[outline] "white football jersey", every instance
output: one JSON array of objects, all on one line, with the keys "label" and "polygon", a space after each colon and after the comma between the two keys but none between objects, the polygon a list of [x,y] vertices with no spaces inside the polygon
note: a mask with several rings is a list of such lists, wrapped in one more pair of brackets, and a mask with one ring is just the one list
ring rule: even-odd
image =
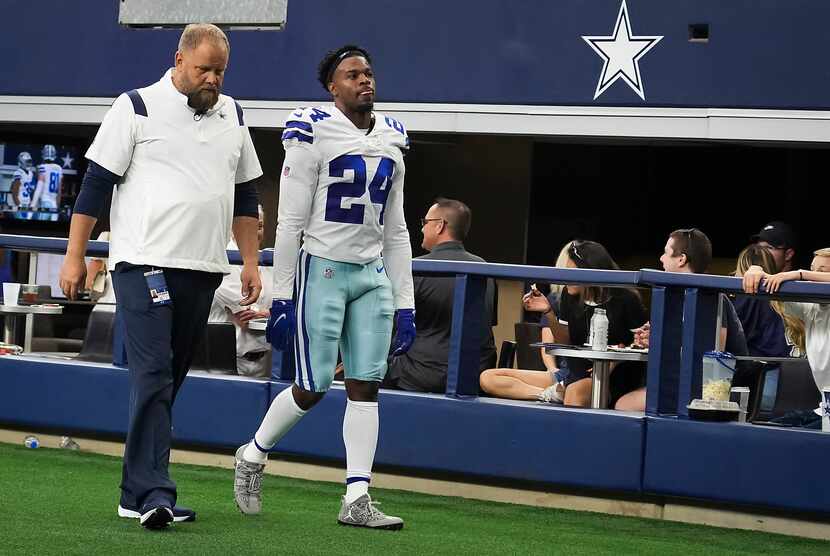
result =
[{"label": "white football jersey", "polygon": [[55,163],[47,162],[38,165],[38,181],[43,181],[44,184],[39,201],[40,206],[46,208],[58,208],[58,197],[62,174],[62,170],[61,166]]},{"label": "white football jersey", "polygon": [[25,170],[21,168],[17,168],[14,173],[12,180],[12,182],[19,180],[18,198],[13,200],[19,207],[28,207],[31,201],[31,197],[33,193],[36,183],[34,180],[34,170]]},{"label": "white football jersey", "polygon": [[301,238],[304,250],[312,255],[340,262],[366,264],[382,256],[394,290],[397,309],[414,307],[411,271],[411,248],[403,210],[403,191],[405,168],[402,151],[408,148],[409,140],[404,126],[399,122],[376,111],[374,124],[370,132],[358,129],[337,107],[299,108],[288,116],[282,138],[286,154],[280,185],[278,224],[275,246],[274,298],[291,298],[297,257]]}]

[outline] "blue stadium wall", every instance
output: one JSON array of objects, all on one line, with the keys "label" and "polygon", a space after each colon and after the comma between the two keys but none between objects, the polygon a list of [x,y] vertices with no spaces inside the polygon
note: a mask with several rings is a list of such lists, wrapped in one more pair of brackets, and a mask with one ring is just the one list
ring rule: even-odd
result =
[{"label": "blue stadium wall", "polygon": [[[315,68],[325,50],[353,41],[373,51],[380,81],[379,96],[383,101],[417,103],[478,103],[520,105],[582,105],[828,109],[830,73],[823,68],[830,3],[820,0],[627,0],[632,34],[664,38],[639,60],[646,98],[645,102],[620,80],[594,101],[602,60],[581,37],[611,35],[622,0],[545,0],[460,2],[369,0],[357,3],[334,0],[290,0],[286,28],[283,32],[231,32],[232,56],[225,89],[239,99],[304,100],[324,99],[325,93],[315,79]],[[5,0],[2,9],[6,23],[0,37],[2,60],[1,95],[87,96],[108,97],[155,80],[172,61],[178,30],[138,30],[119,27],[117,0],[49,1]],[[689,24],[710,24],[709,43],[689,42]]]}]

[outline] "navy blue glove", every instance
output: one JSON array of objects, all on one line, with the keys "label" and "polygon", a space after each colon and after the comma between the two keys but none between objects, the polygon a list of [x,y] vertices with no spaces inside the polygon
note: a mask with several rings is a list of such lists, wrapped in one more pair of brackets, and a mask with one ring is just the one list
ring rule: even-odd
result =
[{"label": "navy blue glove", "polygon": [[295,308],[293,300],[288,300],[274,299],[272,305],[266,331],[266,340],[271,343],[273,347],[279,350],[285,349],[295,329],[296,318],[295,313]]},{"label": "navy blue glove", "polygon": [[393,356],[397,356],[407,352],[411,347],[416,337],[415,314],[415,309],[398,309],[396,316],[396,336],[395,338]]}]

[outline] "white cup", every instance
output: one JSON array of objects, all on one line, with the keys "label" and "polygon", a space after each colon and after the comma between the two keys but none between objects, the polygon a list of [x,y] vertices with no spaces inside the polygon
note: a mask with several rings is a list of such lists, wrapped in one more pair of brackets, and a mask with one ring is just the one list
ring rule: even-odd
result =
[{"label": "white cup", "polygon": [[826,432],[830,432],[830,415],[827,413],[830,412],[830,387],[825,387],[822,391],[822,400],[824,403],[824,409],[822,419],[822,431]]},{"label": "white cup", "polygon": [[734,387],[729,391],[738,398],[737,401],[740,407],[740,411],[739,422],[746,422],[747,413],[749,396],[750,391],[748,387]]},{"label": "white cup", "polygon": [[21,284],[19,283],[3,283],[3,299],[4,305],[11,306],[18,306]]}]

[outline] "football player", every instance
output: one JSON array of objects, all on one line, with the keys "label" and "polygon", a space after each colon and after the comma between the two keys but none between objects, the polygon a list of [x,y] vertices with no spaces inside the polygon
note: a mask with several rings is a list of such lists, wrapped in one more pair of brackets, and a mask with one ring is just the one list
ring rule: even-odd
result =
[{"label": "football player", "polygon": [[339,347],[345,367],[346,407],[342,435],[346,449],[346,491],[338,518],[340,524],[382,529],[401,529],[403,520],[381,513],[367,493],[378,435],[378,387],[385,374],[394,318],[397,326],[395,353],[408,351],[415,336],[413,283],[411,272],[411,248],[403,210],[404,163],[403,151],[408,148],[408,138],[403,124],[374,110],[375,80],[368,52],[356,46],[349,45],[328,53],[319,65],[318,79],[334,100],[334,106],[299,109],[288,116],[282,138],[286,154],[282,171],[275,247],[273,300],[267,331],[269,341],[278,349],[284,349],[293,337],[296,377],[294,386],[284,389],[274,400],[254,437],[236,451],[235,500],[243,514],[257,514],[261,508],[260,484],[268,452],[327,392],[333,379]]},{"label": "football player", "polygon": [[62,175],[62,167],[56,163],[57,151],[54,145],[48,144],[43,146],[42,155],[42,163],[37,166],[37,183],[31,205],[33,209],[47,209],[51,212],[45,212],[38,215],[38,220],[49,220],[56,221],[58,217],[59,202],[61,197]]},{"label": "football player", "polygon": [[10,191],[11,191],[10,206],[14,209],[25,210],[30,206],[31,196],[34,186],[34,178],[33,161],[30,153],[23,151],[18,156],[18,167],[13,174]]}]

